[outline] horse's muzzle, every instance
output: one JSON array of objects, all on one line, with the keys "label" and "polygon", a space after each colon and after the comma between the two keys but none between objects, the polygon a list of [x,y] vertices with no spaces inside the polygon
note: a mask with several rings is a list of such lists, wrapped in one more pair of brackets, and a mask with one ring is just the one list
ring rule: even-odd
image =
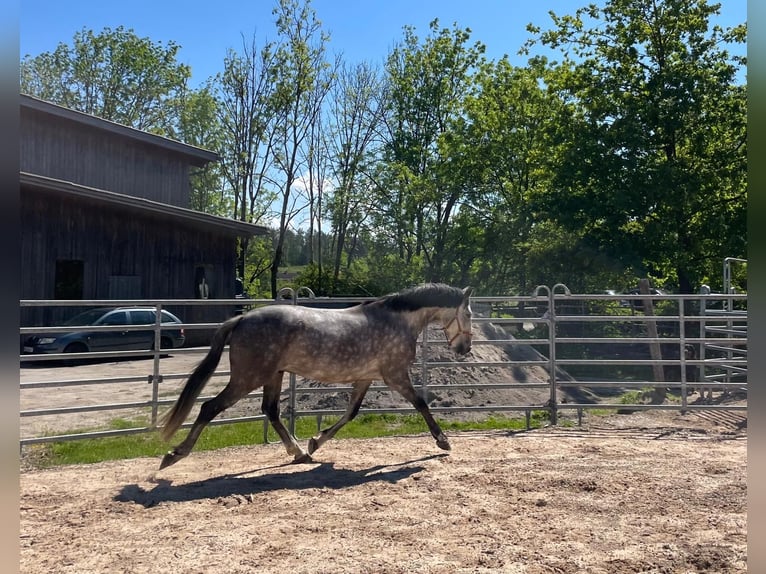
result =
[{"label": "horse's muzzle", "polygon": [[453,351],[457,354],[462,356],[466,355],[470,352],[472,347],[470,340],[466,341],[461,341],[457,342],[453,348]]}]

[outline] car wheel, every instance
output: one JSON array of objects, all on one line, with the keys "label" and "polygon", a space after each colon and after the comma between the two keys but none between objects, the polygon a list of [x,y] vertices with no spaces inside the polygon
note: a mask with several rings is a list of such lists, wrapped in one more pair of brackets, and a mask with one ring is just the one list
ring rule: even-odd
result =
[{"label": "car wheel", "polygon": [[[89,351],[86,345],[82,343],[71,343],[64,348],[64,353],[84,353]],[[76,365],[82,362],[83,360],[72,359],[64,361],[64,364],[71,366]]]}]

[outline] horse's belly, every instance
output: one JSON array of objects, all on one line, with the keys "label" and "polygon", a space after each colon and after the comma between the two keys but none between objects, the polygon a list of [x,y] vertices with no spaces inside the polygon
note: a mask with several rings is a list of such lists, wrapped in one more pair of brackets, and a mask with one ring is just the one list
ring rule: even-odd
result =
[{"label": "horse's belly", "polygon": [[327,383],[347,383],[363,380],[382,380],[382,371],[388,371],[393,365],[410,364],[415,355],[414,342],[394,340],[394,336],[382,337],[357,329],[346,329],[347,333],[339,335],[324,331],[315,330],[297,331],[289,344],[279,352],[279,370],[291,372],[304,377]]},{"label": "horse's belly", "polygon": [[314,360],[306,360],[308,361],[287,362],[281,370],[297,374],[303,377],[329,383],[349,383],[362,380],[381,380],[382,376],[376,362],[369,362],[357,361],[353,362],[337,361],[330,362]]}]

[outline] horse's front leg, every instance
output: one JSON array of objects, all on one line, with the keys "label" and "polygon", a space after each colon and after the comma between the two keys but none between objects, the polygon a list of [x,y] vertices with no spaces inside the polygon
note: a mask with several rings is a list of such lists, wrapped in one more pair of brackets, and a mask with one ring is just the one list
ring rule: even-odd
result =
[{"label": "horse's front leg", "polygon": [[316,451],[320,446],[330,439],[346,424],[355,418],[359,410],[364,397],[372,381],[359,381],[354,384],[348,407],[343,416],[332,426],[324,429],[317,435],[309,440],[308,447],[308,451],[309,455]]},{"label": "horse's front leg", "polygon": [[411,382],[408,369],[388,376],[384,376],[384,382],[390,388],[397,391],[414,406],[424,419],[438,447],[444,450],[451,450],[451,446],[447,437],[443,432],[431,413],[427,404],[421,396],[417,394]]}]

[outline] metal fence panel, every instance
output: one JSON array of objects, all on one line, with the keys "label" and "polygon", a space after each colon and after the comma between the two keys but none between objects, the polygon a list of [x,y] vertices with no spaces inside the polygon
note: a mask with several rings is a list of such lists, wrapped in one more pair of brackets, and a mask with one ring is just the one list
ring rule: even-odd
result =
[{"label": "metal fence panel", "polygon": [[[505,334],[500,338],[474,339],[474,346],[513,346],[529,349],[530,356],[524,360],[494,361],[437,361],[430,357],[433,344],[426,328],[418,345],[418,354],[413,370],[420,378],[420,391],[426,397],[429,390],[503,388],[548,390],[548,402],[538,405],[516,404],[432,406],[434,413],[471,412],[525,413],[528,424],[531,410],[545,411],[556,425],[560,411],[575,410],[580,417],[586,409],[747,410],[744,405],[688,403],[688,390],[702,386],[727,393],[747,394],[747,296],[743,294],[659,295],[607,295],[573,294],[561,283],[551,287],[539,286],[531,296],[484,296],[471,298],[477,325],[487,324],[515,331],[515,335]],[[94,430],[47,436],[21,436],[21,445],[149,432],[156,426],[159,411],[175,401],[159,397],[163,382],[182,379],[188,374],[162,372],[160,338],[164,329],[208,329],[218,327],[217,323],[162,324],[158,320],[152,327],[155,334],[151,371],[138,376],[68,379],[64,368],[60,379],[20,381],[21,394],[39,389],[131,383],[151,385],[151,399],[143,401],[20,410],[20,418],[141,408],[150,409],[149,425],[128,429]],[[99,300],[85,301],[21,300],[21,307],[50,306],[148,306],[211,305],[237,308],[279,304],[355,304],[371,298],[316,298],[308,288],[282,290],[276,300]],[[547,383],[497,383],[439,384],[433,373],[439,369],[521,368],[533,366],[547,370]],[[593,403],[560,400],[562,392],[573,389],[587,389],[592,392],[653,388],[679,392],[678,402],[658,404],[601,401]],[[314,394],[348,392],[347,386],[299,387],[296,375],[290,375],[287,387],[282,391],[289,404],[284,414],[293,433],[297,417],[308,416],[320,418],[343,414],[343,409],[298,409],[296,393]],[[65,359],[134,357],[147,351],[123,351],[50,355],[20,355],[20,361],[40,362]],[[414,413],[414,408],[362,408],[359,413]],[[261,416],[216,419],[215,424],[263,420],[265,441],[266,420]],[[48,326],[22,327],[19,335],[67,330]],[[652,357],[647,350],[653,345],[662,350],[661,358]],[[213,377],[228,376],[227,366],[221,365]],[[196,353],[201,349],[173,349],[173,354]],[[371,391],[389,390],[383,385],[372,385]],[[132,326],[131,330],[147,330],[145,326]],[[257,391],[250,396],[257,399],[261,396]],[[649,305],[654,314],[645,312]]]}]

